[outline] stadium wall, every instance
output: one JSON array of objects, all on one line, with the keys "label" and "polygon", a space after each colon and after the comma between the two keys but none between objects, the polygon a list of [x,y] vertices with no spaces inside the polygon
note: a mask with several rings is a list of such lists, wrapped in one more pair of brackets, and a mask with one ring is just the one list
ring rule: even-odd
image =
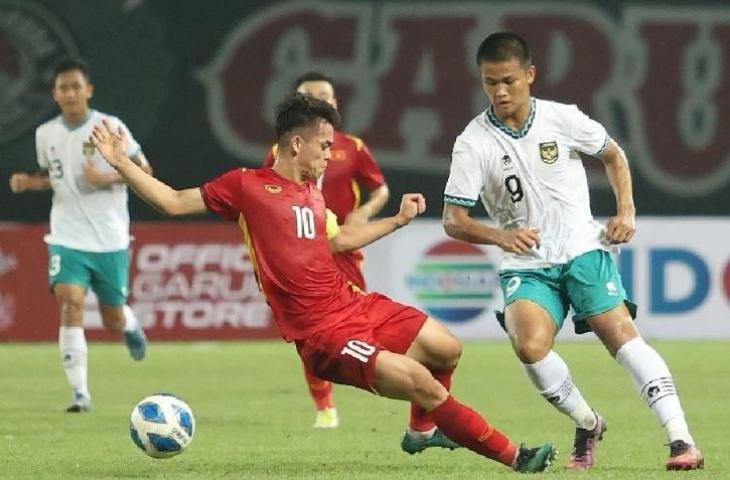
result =
[{"label": "stadium wall", "polygon": [[[133,226],[132,265],[129,287],[129,302],[152,340],[221,340],[279,338],[269,309],[260,294],[247,250],[243,243],[241,231],[229,224],[171,223],[141,223]],[[49,341],[57,339],[59,314],[55,301],[48,288],[47,269],[48,257],[43,238],[48,229],[47,225],[0,224],[0,341]],[[110,340],[118,337],[103,330],[95,296],[91,294],[87,296],[85,320],[89,338],[93,340]]]},{"label": "stadium wall", "polygon": [[[248,254],[236,227],[220,223],[142,223],[133,226],[134,237],[129,301],[153,340],[259,339],[279,337],[268,308],[259,295]],[[661,339],[730,339],[730,218],[639,218],[637,236],[616,256],[628,294],[639,306],[638,323],[645,337]],[[497,275],[500,249],[463,244],[446,237],[439,221],[422,220],[366,248],[365,270],[370,290],[383,292],[394,299],[420,307],[446,324],[463,339],[505,339],[494,318],[493,311],[502,307]],[[47,256],[43,239],[47,225],[0,224],[0,341],[54,341],[58,333],[58,310],[47,288]],[[86,317],[90,340],[104,340],[116,337],[102,330],[93,294],[88,297]],[[577,340],[569,321],[560,336]]]},{"label": "stadium wall", "polygon": [[[624,247],[615,255],[628,295],[639,307],[637,322],[644,336],[659,339],[707,339],[730,338],[730,245],[727,241],[730,230],[730,218],[660,218],[640,217],[637,223],[637,233],[629,246]],[[368,247],[365,268],[370,289],[384,292],[397,300],[420,307],[443,321],[461,338],[506,338],[494,317],[494,310],[502,310],[503,304],[497,273],[502,251],[495,247],[468,245],[449,239],[438,221],[421,221]],[[571,322],[567,320],[560,336],[572,339],[582,338],[574,334]]]},{"label": "stadium wall", "polygon": [[[346,130],[365,138],[384,168],[394,195],[387,210],[394,211],[400,192],[423,191],[431,205],[440,204],[454,138],[486,105],[473,58],[478,45],[487,33],[507,29],[522,33],[532,44],[537,73],[534,95],[576,105],[603,124],[627,151],[636,181],[638,211],[643,215],[727,215],[730,201],[730,88],[730,6],[726,0],[682,0],[645,2],[609,0],[559,2],[551,1],[275,1],[88,0],[0,0],[0,221],[46,221],[50,195],[12,195],[6,187],[11,172],[36,170],[33,129],[57,112],[50,95],[53,62],[62,55],[81,55],[90,60],[95,88],[94,108],[120,116],[134,133],[161,179],[177,187],[197,185],[235,167],[260,165],[273,140],[273,108],[300,73],[317,68],[334,76]],[[610,215],[615,205],[600,162],[587,158],[595,214]],[[133,219],[158,220],[156,213],[133,197]],[[427,214],[438,217],[440,208],[432,208]]]}]

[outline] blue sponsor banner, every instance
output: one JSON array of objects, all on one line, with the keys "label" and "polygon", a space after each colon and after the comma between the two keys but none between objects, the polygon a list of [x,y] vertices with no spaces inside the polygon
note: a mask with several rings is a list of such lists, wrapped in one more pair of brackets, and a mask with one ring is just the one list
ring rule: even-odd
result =
[{"label": "blue sponsor banner", "polygon": [[[644,337],[701,339],[730,338],[730,243],[724,240],[730,237],[730,218],[638,218],[636,237],[615,256],[627,294],[639,307],[637,324]],[[462,339],[492,338],[506,339],[504,332],[498,327],[493,312],[502,308],[503,301],[497,278],[502,253],[497,247],[471,245],[449,239],[445,234],[440,222],[423,220],[367,248],[366,274],[371,288],[423,310],[446,325]],[[571,339],[589,338],[593,335],[576,337],[569,319],[559,336]]]}]

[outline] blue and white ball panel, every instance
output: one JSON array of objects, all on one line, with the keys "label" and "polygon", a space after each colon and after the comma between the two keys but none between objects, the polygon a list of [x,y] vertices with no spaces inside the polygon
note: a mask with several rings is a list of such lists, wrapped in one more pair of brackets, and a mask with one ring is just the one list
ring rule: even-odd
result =
[{"label": "blue and white ball panel", "polygon": [[130,434],[134,443],[147,454],[156,458],[169,458],[182,452],[190,443],[194,434],[195,422],[191,409],[184,401],[172,395],[166,394],[156,394],[142,400],[135,406],[131,414],[130,425]]}]

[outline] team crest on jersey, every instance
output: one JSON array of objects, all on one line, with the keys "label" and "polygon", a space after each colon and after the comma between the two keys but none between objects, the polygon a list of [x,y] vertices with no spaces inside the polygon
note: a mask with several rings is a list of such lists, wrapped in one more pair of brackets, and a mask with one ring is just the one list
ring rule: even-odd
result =
[{"label": "team crest on jersey", "polygon": [[269,184],[265,184],[265,188],[269,193],[276,194],[280,193],[282,191],[282,187],[277,185]]},{"label": "team crest on jersey", "polygon": [[91,157],[95,152],[95,147],[93,143],[91,142],[83,142],[82,152],[84,157]]},{"label": "team crest on jersey", "polygon": [[556,141],[549,142],[539,143],[540,156],[543,162],[547,164],[554,164],[558,159],[558,146]]}]

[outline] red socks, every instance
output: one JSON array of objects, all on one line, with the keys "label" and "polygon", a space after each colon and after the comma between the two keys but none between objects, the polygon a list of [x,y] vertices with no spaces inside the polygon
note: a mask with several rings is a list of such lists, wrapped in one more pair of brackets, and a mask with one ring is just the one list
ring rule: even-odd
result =
[{"label": "red socks", "polygon": [[430,413],[439,429],[449,438],[459,444],[479,454],[495,460],[508,466],[512,465],[517,452],[517,446],[504,435],[497,430],[475,411],[460,403],[450,395],[446,401],[434,409]]},{"label": "red socks", "polygon": [[333,385],[330,381],[323,380],[315,376],[305,368],[305,376],[310,393],[318,410],[322,410],[334,407],[333,394]]},{"label": "red socks", "polygon": [[[414,403],[411,403],[411,413],[409,425],[410,429],[420,432],[426,432],[431,430],[436,427],[432,416],[423,408]],[[433,371],[431,372],[435,379],[441,383],[450,392],[452,377],[454,369],[444,371]]]}]

